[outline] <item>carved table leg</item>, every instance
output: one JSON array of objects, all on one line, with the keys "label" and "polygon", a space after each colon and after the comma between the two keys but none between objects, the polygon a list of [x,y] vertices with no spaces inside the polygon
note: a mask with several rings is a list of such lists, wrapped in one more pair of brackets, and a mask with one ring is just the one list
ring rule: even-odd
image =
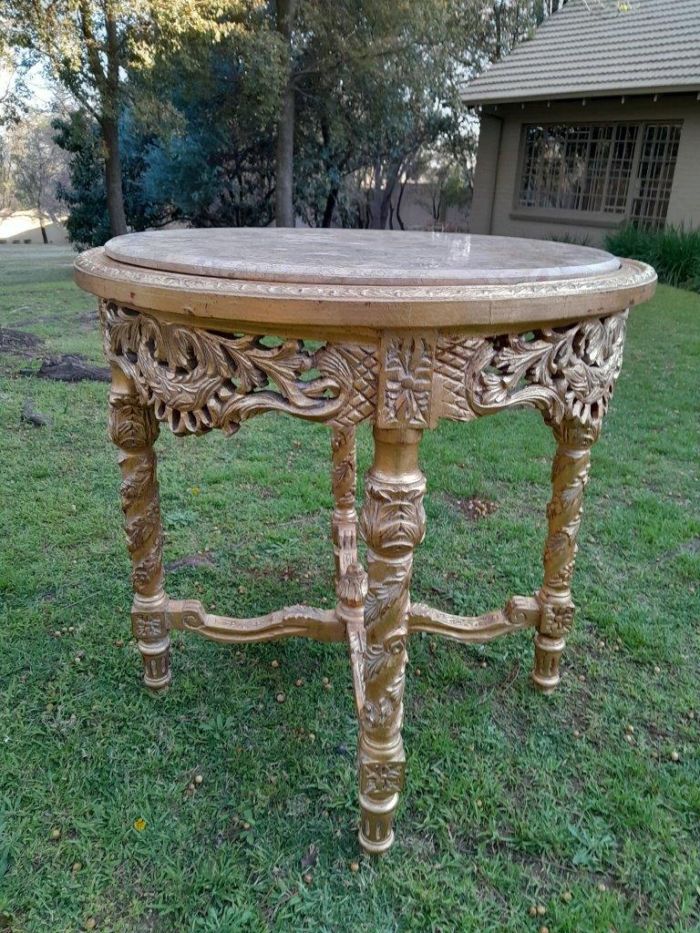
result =
[{"label": "carved table leg", "polygon": [[405,758],[401,734],[408,626],[409,593],[414,547],[423,540],[425,529],[423,502],[425,479],[418,466],[418,448],[422,431],[410,429],[382,429],[374,427],[375,450],[373,464],[367,475],[360,528],[367,545],[368,593],[365,603],[364,703],[360,716],[359,760],[361,817],[360,842],[366,851],[377,854],[386,851],[393,842],[393,817],[403,783]]},{"label": "carved table leg", "polygon": [[565,418],[554,430],[557,447],[552,470],[552,497],[547,509],[548,533],[544,553],[544,581],[537,597],[540,604],[540,616],[535,637],[535,654],[533,680],[537,689],[545,693],[551,693],[560,681],[559,660],[565,645],[565,638],[573,624],[574,606],[571,595],[571,583],[577,549],[577,537],[581,521],[584,489],[587,483],[590,459],[590,448],[598,438],[600,424],[585,425],[573,418]]},{"label": "carved table leg", "polygon": [[167,598],[163,587],[162,536],[155,454],[153,444],[158,434],[158,425],[151,409],[143,405],[131,380],[117,367],[113,365],[110,398],[110,436],[119,449],[119,462],[122,474],[121,494],[128,548],[131,556],[134,597],[132,608],[132,626],[144,664],[144,682],[150,689],[162,689],[170,683],[170,641],[166,620]]},{"label": "carved table leg", "polygon": [[355,431],[354,427],[334,427],[331,440],[332,454],[332,487],[335,505],[332,520],[332,537],[335,561],[335,587],[349,566],[357,562],[357,515],[355,507],[356,472],[356,450]]}]

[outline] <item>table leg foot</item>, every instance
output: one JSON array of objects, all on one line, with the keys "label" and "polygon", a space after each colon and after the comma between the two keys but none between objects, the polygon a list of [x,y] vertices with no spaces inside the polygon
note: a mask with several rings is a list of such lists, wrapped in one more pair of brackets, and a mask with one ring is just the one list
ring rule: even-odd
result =
[{"label": "table leg foot", "polygon": [[360,794],[361,814],[361,824],[358,836],[360,845],[365,852],[371,855],[382,855],[390,849],[395,839],[395,835],[392,826],[394,813],[399,801],[399,794],[397,793],[384,801],[377,803]]},{"label": "table leg foot", "polygon": [[374,427],[375,448],[373,464],[367,475],[360,528],[367,545],[368,594],[365,600],[364,614],[366,643],[363,670],[364,692],[360,717],[359,762],[361,816],[360,843],[367,852],[376,854],[386,851],[393,843],[393,819],[404,780],[405,759],[401,734],[410,600],[409,592],[414,548],[423,540],[425,529],[423,502],[425,479],[418,466],[418,446],[422,432],[410,429],[381,429]]},{"label": "table leg foot", "polygon": [[144,597],[137,593],[132,608],[132,628],[143,663],[143,678],[145,687],[155,692],[161,692],[168,688],[171,681],[170,652],[170,637],[167,617],[168,601],[163,592],[151,598]]},{"label": "table leg foot", "polygon": [[163,692],[168,688],[171,682],[170,653],[170,640],[168,636],[157,642],[139,642],[138,647],[143,659],[144,675],[144,685],[149,689],[156,692]]},{"label": "table leg foot", "polygon": [[400,737],[393,750],[372,746],[364,735],[360,745],[359,763],[361,820],[359,834],[359,840],[363,849],[370,854],[382,854],[390,848],[394,841],[393,821],[405,775],[405,758],[402,743]]},{"label": "table leg foot", "polygon": [[536,632],[534,641],[535,647],[534,666],[532,677],[535,688],[545,694],[551,694],[560,682],[559,665],[560,656],[565,646],[565,639],[554,639]]}]

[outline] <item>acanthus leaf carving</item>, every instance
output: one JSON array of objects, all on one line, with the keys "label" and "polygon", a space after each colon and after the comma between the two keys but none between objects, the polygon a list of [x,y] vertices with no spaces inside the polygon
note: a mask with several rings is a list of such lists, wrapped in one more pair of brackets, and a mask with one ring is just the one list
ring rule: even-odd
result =
[{"label": "acanthus leaf carving", "polygon": [[396,485],[382,481],[377,482],[370,474],[366,480],[365,499],[360,521],[360,530],[367,544],[374,549],[390,553],[410,550],[422,542],[425,534],[425,514],[423,503],[425,484],[423,478],[411,484],[404,483]]},{"label": "acanthus leaf carving", "polygon": [[435,368],[443,389],[441,415],[458,420],[467,420],[515,406],[528,406],[540,409],[549,423],[557,426],[568,419],[596,430],[606,410],[621,368],[627,311],[601,319],[593,318],[558,328],[537,330],[530,333],[478,338],[444,335],[438,339]]},{"label": "acanthus leaf carving", "polygon": [[367,347],[326,345],[312,352],[300,340],[290,339],[272,342],[259,335],[231,336],[162,321],[111,302],[100,303],[106,356],[133,381],[142,403],[151,406],[157,419],[168,423],[175,434],[200,434],[216,428],[235,434],[243,420],[268,411],[285,412],[305,419],[340,425],[353,425],[372,416],[375,407],[377,367],[376,350]]},{"label": "acanthus leaf carving", "polygon": [[[440,417],[464,421],[515,406],[536,407],[554,427],[572,419],[594,431],[599,427],[620,372],[627,312],[528,333],[497,336],[385,334],[380,348],[327,344],[312,352],[299,340],[287,339],[270,344],[260,335],[231,336],[165,322],[106,301],[102,303],[106,355],[134,381],[142,402],[152,406],[157,420],[168,422],[176,434],[201,433],[217,428],[233,434],[247,418],[273,410],[337,426],[351,426],[375,416],[380,427],[432,428]],[[119,445],[147,445],[148,438],[122,437]],[[125,419],[124,424],[133,426],[137,419]]]}]

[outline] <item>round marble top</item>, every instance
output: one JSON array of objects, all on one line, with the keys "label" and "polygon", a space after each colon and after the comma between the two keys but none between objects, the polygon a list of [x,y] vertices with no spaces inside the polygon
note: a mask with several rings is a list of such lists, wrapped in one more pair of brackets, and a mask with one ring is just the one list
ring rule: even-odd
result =
[{"label": "round marble top", "polygon": [[653,294],[656,277],[652,267],[630,260],[621,260],[601,250],[553,241],[421,232],[255,228],[211,228],[142,232],[114,238],[103,247],[85,251],[75,261],[75,279],[81,287],[103,299],[184,324],[233,333],[257,333],[330,339],[374,340],[386,329],[413,331],[443,329],[480,333],[516,332],[614,313],[644,301]]},{"label": "round marble top", "polygon": [[440,285],[494,285],[521,282],[538,282],[605,275],[620,268],[619,259],[602,250],[567,243],[514,238],[444,233],[335,229],[211,228],[143,232],[116,237],[105,245],[105,255],[118,263],[167,272],[262,282],[401,286]]}]

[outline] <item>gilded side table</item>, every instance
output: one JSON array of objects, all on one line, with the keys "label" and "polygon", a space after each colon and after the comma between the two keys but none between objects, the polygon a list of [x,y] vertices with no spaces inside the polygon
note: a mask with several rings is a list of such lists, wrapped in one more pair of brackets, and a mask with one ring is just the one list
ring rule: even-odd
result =
[{"label": "gilded side table", "polygon": [[[651,267],[571,244],[464,235],[335,230],[213,229],[140,233],[116,238],[76,259],[77,284],[99,297],[106,355],[111,365],[110,434],[119,451],[127,540],[133,566],[133,629],[144,661],[146,686],[159,690],[170,683],[169,630],[182,628],[221,642],[248,642],[300,636],[348,643],[359,725],[360,841],[366,852],[382,853],[392,845],[393,818],[404,779],[404,751],[401,734],[408,635],[421,630],[476,644],[529,626],[535,630],[534,686],[547,693],[559,682],[559,660],[574,617],[571,583],[590,455],[620,371],[628,308],[652,296],[656,278]],[[249,417],[273,411],[328,425],[331,435],[332,528],[337,604],[331,611],[297,604],[254,619],[211,614],[198,600],[170,600],[164,589],[161,525],[154,445],[161,422],[179,436],[219,429],[233,435]],[[521,406],[538,408],[556,438],[542,586],[534,595],[514,595],[503,609],[463,618],[410,600],[413,549],[423,540],[425,479],[417,461],[421,436],[443,419],[466,421]],[[355,507],[355,428],[364,420],[373,424],[374,452],[359,522]],[[357,560],[357,530],[367,543],[366,571]]]}]

